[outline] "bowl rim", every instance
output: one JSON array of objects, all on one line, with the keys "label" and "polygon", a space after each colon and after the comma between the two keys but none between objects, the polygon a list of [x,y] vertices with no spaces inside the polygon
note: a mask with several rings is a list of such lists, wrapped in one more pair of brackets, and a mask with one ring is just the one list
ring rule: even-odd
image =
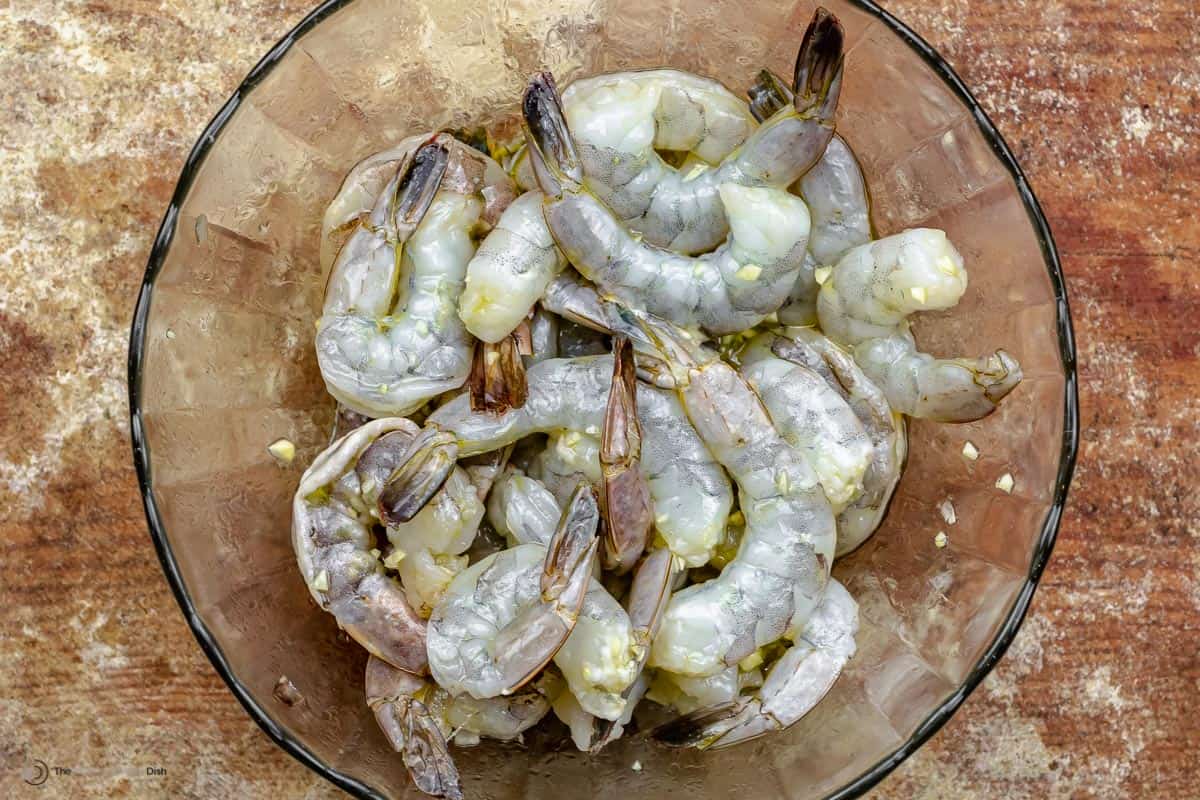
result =
[{"label": "bowl rim", "polygon": [[[925,718],[904,743],[839,789],[825,796],[825,800],[844,800],[861,796],[909,757],[941,728],[1004,655],[1021,625],[1054,546],[1077,457],[1079,440],[1079,413],[1075,342],[1062,268],[1050,226],[1019,164],[999,131],[950,65],[919,35],[872,0],[845,0],[880,22],[921,57],[972,114],[978,128],[1012,178],[1039,241],[1054,293],[1059,353],[1064,375],[1063,430],[1055,492],[1034,549],[1025,581],[990,645],[957,689]],[[152,492],[150,450],[143,428],[141,396],[147,325],[154,284],[175,236],[180,211],[198,171],[219,136],[245,97],[264,79],[301,36],[355,0],[324,0],[269,50],[251,70],[205,128],[187,157],[154,241],[132,319],[128,360],[128,383],[132,452],[150,534],[163,570],[187,623],[213,667],[259,727],[285,752],[351,795],[370,800],[386,800],[381,794],[355,778],[326,764],[273,719],[233,672],[220,647],[196,609],[173,554]]]}]

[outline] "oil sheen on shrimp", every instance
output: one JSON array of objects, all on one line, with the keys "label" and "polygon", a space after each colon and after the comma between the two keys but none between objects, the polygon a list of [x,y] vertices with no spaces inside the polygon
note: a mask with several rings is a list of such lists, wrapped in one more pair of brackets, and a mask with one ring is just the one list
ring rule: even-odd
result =
[{"label": "oil sheen on shrimp", "polygon": [[832,270],[818,296],[818,315],[825,335],[852,349],[855,360],[886,395],[893,409],[911,416],[946,422],[966,422],[989,415],[1022,378],[1019,363],[1003,349],[979,359],[938,359],[917,350],[906,319],[916,311],[948,309],[956,304],[965,291],[968,279],[961,256],[940,229],[913,229],[849,250]]},{"label": "oil sheen on shrimp", "polygon": [[301,478],[293,503],[292,540],[301,574],[318,605],[335,616],[340,626],[366,649],[396,667],[420,675],[428,668],[425,650],[426,624],[410,605],[399,582],[387,574],[374,544],[372,506],[364,500],[355,467],[360,457],[374,441],[395,430],[414,437],[419,430],[406,419],[388,418],[370,422],[344,436],[319,455]]},{"label": "oil sheen on shrimp", "polygon": [[372,416],[410,413],[435,395],[462,385],[470,369],[471,340],[457,315],[457,301],[484,207],[485,155],[446,145],[443,135],[416,151],[383,191],[375,207],[339,252],[328,285],[316,341],[319,366],[329,392],[348,408]]},{"label": "oil sheen on shrimp", "polygon": [[803,201],[779,188],[726,183],[716,187],[731,234],[716,250],[694,258],[652,245],[633,235],[614,212],[582,183],[584,174],[549,75],[544,74],[535,78],[526,92],[524,109],[531,142],[531,160],[545,196],[544,211],[547,225],[566,256],[581,273],[624,304],[645,310],[685,327],[700,327],[713,334],[736,332],[754,326],[785,301],[803,262],[809,229],[809,216]]},{"label": "oil sheen on shrimp", "polygon": [[736,557],[714,579],[682,589],[672,597],[651,653],[650,665],[684,676],[705,677],[720,672],[783,635],[789,625],[802,625],[818,602],[828,580],[837,540],[833,511],[807,459],[779,434],[756,392],[735,369],[666,324],[644,318],[643,323],[659,345],[667,362],[677,366],[676,383],[678,394],[697,432],[738,485],[740,507],[746,525]]},{"label": "oil sheen on shrimp", "polygon": [[[691,567],[705,564],[721,537],[733,498],[728,479],[692,426],[674,394],[643,385],[637,390],[637,416],[642,429],[641,469],[646,476],[655,511],[655,529],[672,551]],[[602,429],[612,380],[613,359],[610,355],[569,359],[551,359],[532,366],[527,373],[528,397],[523,407],[497,415],[472,412],[467,397],[456,397],[431,415],[426,423],[454,434],[463,456],[500,448],[534,433],[553,433],[580,429],[598,437]]]}]

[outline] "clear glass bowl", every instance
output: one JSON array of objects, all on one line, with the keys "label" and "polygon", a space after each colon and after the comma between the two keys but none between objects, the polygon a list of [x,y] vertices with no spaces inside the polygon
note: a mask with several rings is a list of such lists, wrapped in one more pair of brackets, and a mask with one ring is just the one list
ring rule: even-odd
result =
[{"label": "clear glass bowl", "polygon": [[[203,134],[187,162],[153,250],[134,320],[129,361],[133,444],[152,536],[183,611],[217,670],[266,733],[293,755],[354,795],[373,798],[415,796],[399,758],[388,749],[362,699],[363,653],[314,605],[297,572],[289,540],[289,499],[302,470],[327,440],[333,406],[324,393],[311,346],[323,285],[317,254],[322,212],[350,165],[411,132],[513,119],[526,77],[549,67],[564,84],[577,75],[665,64],[707,74],[741,90],[761,65],[787,72],[814,5],[791,0],[739,3],[704,0],[507,0],[334,0],[319,7],[261,61]],[[524,747],[489,744],[456,753],[471,798],[551,798],[594,785],[622,798],[805,798],[855,796],[877,781],[937,730],[996,662],[1014,635],[1051,549],[1075,457],[1077,433],[1074,351],[1061,271],[1046,222],[1010,150],[950,68],[918,37],[871,2],[829,0],[848,32],[848,61],[838,127],[864,160],[881,235],[919,224],[946,229],[967,260],[972,285],[958,308],[917,320],[918,337],[934,353],[982,353],[1002,344],[1021,360],[1026,380],[995,415],[971,426],[912,424],[909,463],[887,520],[873,540],[834,569],[861,603],[859,651],[824,703],[787,732],[714,754],[672,751],[632,734],[594,758],[575,753],[560,727],[537,732]],[[297,459],[289,469],[275,464],[265,446],[282,436],[297,443]],[[288,706],[272,695],[280,675],[292,680],[304,700]],[[1005,471],[1016,478],[1011,495],[993,487]],[[958,521],[949,526],[937,509],[950,498]],[[982,455],[970,462],[960,452],[969,439]],[[938,530],[948,533],[948,547],[933,545]]]}]

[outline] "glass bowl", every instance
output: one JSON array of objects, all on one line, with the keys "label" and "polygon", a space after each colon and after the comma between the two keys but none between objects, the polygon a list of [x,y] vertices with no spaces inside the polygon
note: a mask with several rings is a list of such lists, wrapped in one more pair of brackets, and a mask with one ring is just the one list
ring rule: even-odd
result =
[{"label": "glass bowl", "polygon": [[[323,285],[317,248],[323,210],[351,164],[412,132],[512,120],[528,74],[549,67],[563,85],[577,75],[666,64],[713,76],[740,91],[762,65],[787,74],[814,4],[784,0],[739,4],[706,0],[506,0],[333,0],[320,6],[262,59],[204,132],[186,164],[156,241],[134,318],[129,359],[133,446],[151,532],[167,576],[202,647],[248,712],[282,748],[355,796],[415,797],[399,757],[389,750],[363,700],[364,654],[313,604],[297,570],[289,540],[289,500],[301,472],[328,439],[333,408],[320,380],[312,345]],[[1052,547],[1075,456],[1077,436],[1074,351],[1063,280],[1047,223],[1008,147],[951,69],[917,36],[871,2],[829,0],[846,29],[848,56],[838,127],[864,161],[880,235],[923,224],[945,229],[966,258],[972,286],[958,308],[916,320],[918,337],[934,353],[982,353],[1001,345],[1020,358],[1026,379],[995,415],[970,425],[912,424],[909,464],[882,530],[834,569],[862,607],[858,652],[826,700],[791,730],[727,750],[707,753],[665,750],[644,736],[628,735],[594,758],[576,753],[559,726],[537,731],[523,746],[488,744],[455,752],[468,796],[475,798],[551,798],[592,785],[624,798],[805,798],[854,796],[878,781],[939,728],[1002,655],[1019,625]],[[294,465],[279,467],[265,449],[281,436],[297,444]],[[283,675],[303,697],[289,706],[273,693]],[[1010,494],[993,486],[1004,472],[1016,479]],[[949,498],[958,521],[946,523],[938,506]],[[968,439],[981,453],[976,461],[961,455]],[[939,529],[950,537],[943,549],[933,543]]]}]

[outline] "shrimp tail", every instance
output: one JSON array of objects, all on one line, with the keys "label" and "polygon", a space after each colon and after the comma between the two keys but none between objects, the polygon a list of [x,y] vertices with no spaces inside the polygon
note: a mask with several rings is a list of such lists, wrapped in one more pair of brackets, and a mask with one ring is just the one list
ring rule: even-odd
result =
[{"label": "shrimp tail", "polygon": [[533,77],[524,94],[522,108],[525,121],[526,138],[533,145],[529,149],[530,162],[539,186],[546,195],[555,198],[562,197],[564,190],[578,189],[583,179],[582,165],[572,136],[569,130],[553,76],[548,72],[542,72]]},{"label": "shrimp tail", "polygon": [[462,800],[463,796],[458,772],[441,729],[426,706],[413,696],[425,687],[422,678],[394,667],[373,656],[368,659],[365,682],[367,704],[373,711],[380,728],[391,747],[400,753],[414,783],[425,794],[450,800]]},{"label": "shrimp tail", "polygon": [[510,335],[496,343],[480,342],[475,350],[468,382],[472,410],[500,414],[510,409],[522,407],[526,401],[528,389],[523,360],[521,356],[522,345],[517,335]]},{"label": "shrimp tail", "polygon": [[423,793],[448,800],[464,800],[458,771],[450,754],[444,736],[427,708],[418,700],[410,700],[406,705],[402,719],[406,729],[401,755],[415,785]]},{"label": "shrimp tail", "polygon": [[706,749],[716,744],[726,734],[753,722],[759,715],[759,702],[751,698],[740,698],[732,702],[697,710],[660,725],[651,732],[651,737],[670,747]]},{"label": "shrimp tail", "polygon": [[748,88],[749,108],[756,120],[762,122],[793,102],[793,93],[782,78],[768,69],[763,69],[758,74],[754,83]]},{"label": "shrimp tail", "polygon": [[969,422],[983,418],[995,411],[999,404],[1022,380],[1022,370],[1016,359],[1003,349],[979,358],[936,358],[916,350],[911,336],[868,340],[855,347],[855,356],[867,374],[883,387],[895,409],[914,417],[949,423]]},{"label": "shrimp tail", "polygon": [[595,537],[600,517],[594,492],[582,482],[569,501],[546,554],[540,585],[542,602],[534,604],[505,627],[495,639],[496,660],[503,674],[504,687],[500,694],[510,695],[534,677],[554,656],[573,630],[590,582],[599,542]]},{"label": "shrimp tail", "polygon": [[614,365],[612,382],[604,420],[601,447],[599,455],[602,471],[601,511],[605,526],[604,561],[605,567],[621,574],[631,569],[645,550],[653,520],[653,513],[647,480],[639,467],[641,451],[642,436],[637,414],[636,392],[637,378],[632,343],[627,337],[619,336],[613,342]]},{"label": "shrimp tail", "polygon": [[389,217],[395,228],[395,234],[398,241],[406,241],[426,214],[441,184],[449,162],[449,150],[439,139],[440,133],[418,148],[400,168],[400,177],[396,184],[395,190],[389,202]]},{"label": "shrimp tail", "polygon": [[413,440],[401,464],[388,478],[378,497],[378,508],[381,519],[387,524],[399,524],[411,521],[439,490],[449,477],[457,461],[458,445],[453,435],[434,428],[424,428]]},{"label": "shrimp tail", "polygon": [[831,122],[839,100],[844,64],[844,30],[837,18],[825,8],[818,7],[805,33],[798,53],[794,71],[793,84],[794,97],[792,101],[797,112],[810,115]]}]

